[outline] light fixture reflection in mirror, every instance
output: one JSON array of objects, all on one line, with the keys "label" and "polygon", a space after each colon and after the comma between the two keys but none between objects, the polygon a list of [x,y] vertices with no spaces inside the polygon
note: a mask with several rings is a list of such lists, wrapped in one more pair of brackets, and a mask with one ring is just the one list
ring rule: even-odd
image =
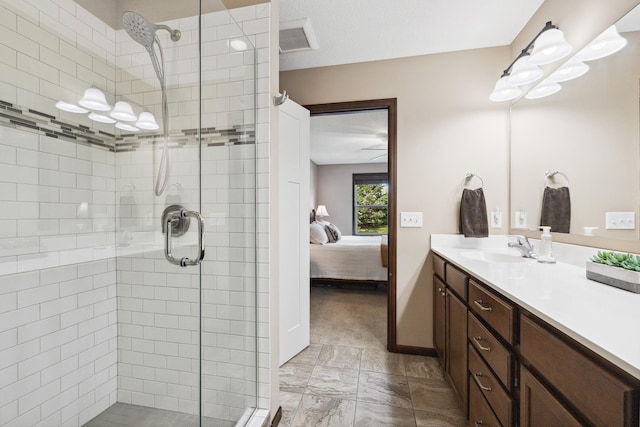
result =
[{"label": "light fixture reflection in mirror", "polygon": [[[511,232],[539,238],[539,232],[532,229],[540,224],[541,202],[544,188],[539,178],[547,169],[559,170],[571,177],[571,201],[572,209],[570,235],[553,236],[556,241],[637,253],[640,228],[637,223],[634,229],[607,229],[606,212],[632,212],[637,219],[640,215],[640,95],[639,90],[640,68],[640,19],[617,25],[621,37],[627,40],[626,46],[614,55],[584,63],[584,67],[572,57],[566,64],[581,70],[582,76],[562,84],[562,89],[553,96],[531,100],[523,97],[511,106],[511,214]],[[545,83],[557,83],[575,72],[561,66],[556,73],[548,77],[533,90],[540,90]],[[515,230],[514,213],[526,209],[530,230]]]}]

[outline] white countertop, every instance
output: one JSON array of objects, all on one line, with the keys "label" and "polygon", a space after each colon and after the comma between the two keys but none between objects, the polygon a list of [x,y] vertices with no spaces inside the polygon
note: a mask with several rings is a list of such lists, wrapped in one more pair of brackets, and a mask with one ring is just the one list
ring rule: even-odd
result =
[{"label": "white countertop", "polygon": [[[489,262],[471,259],[469,252],[495,249],[518,252],[507,247],[507,236],[492,236],[487,239],[467,239],[458,235],[431,235],[431,250],[477,278],[485,284],[587,347],[640,380],[640,295],[586,279],[585,264],[590,254],[595,253],[597,249],[554,243],[559,261],[565,259],[574,263],[560,262],[554,264],[542,264],[532,260],[515,263]],[[576,259],[582,259],[581,266],[576,265]]]}]

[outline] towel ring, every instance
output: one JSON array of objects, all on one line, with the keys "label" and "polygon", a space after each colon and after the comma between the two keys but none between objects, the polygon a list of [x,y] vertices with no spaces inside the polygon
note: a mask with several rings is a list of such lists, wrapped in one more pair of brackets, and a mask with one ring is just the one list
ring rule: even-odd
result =
[{"label": "towel ring", "polygon": [[471,180],[471,179],[475,177],[479,179],[481,183],[480,189],[481,188],[483,188],[484,184],[483,179],[479,175],[472,173],[467,173],[465,177],[465,181],[467,182]]},{"label": "towel ring", "polygon": [[569,180],[566,174],[563,173],[556,170],[548,170],[545,172],[545,176],[543,184],[545,186],[547,186],[547,180],[555,177],[555,175],[560,175],[565,178],[566,183],[565,187],[569,187]]}]

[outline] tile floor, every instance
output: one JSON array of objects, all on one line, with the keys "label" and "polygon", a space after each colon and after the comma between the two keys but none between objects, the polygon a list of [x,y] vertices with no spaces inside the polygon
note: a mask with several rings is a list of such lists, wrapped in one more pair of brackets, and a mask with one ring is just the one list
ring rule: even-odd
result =
[{"label": "tile floor", "polygon": [[386,352],[386,293],[381,291],[311,287],[311,345],[280,368],[280,389],[283,417],[280,426],[290,427],[299,426],[467,426],[466,421],[454,397],[453,391],[445,380],[435,358]]}]

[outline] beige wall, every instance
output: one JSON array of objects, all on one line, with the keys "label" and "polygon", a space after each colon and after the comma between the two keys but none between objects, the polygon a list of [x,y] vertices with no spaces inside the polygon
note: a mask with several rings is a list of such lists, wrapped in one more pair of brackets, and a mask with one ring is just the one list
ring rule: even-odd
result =
[{"label": "beige wall", "polygon": [[322,165],[318,167],[318,171],[316,189],[317,204],[325,204],[330,215],[331,216],[325,219],[337,226],[340,231],[345,235],[352,235],[352,220],[353,208],[352,199],[353,195],[352,186],[354,173],[387,173],[387,163],[371,163],[364,164]]},{"label": "beige wall", "polygon": [[310,188],[310,209],[314,209],[317,205],[317,198],[316,194],[317,182],[318,166],[312,161],[310,161],[310,182],[309,180]]},{"label": "beige wall", "polygon": [[[423,228],[399,228],[397,235],[397,335],[399,345],[432,347],[431,305],[432,269],[428,258],[431,233],[455,233],[457,229],[458,205],[464,176],[468,172],[476,172],[484,178],[488,207],[498,206],[505,213],[508,207],[508,106],[488,102],[488,96],[505,63],[509,60],[509,47],[503,47],[340,66],[281,72],[281,88],[286,90],[297,103],[306,104],[385,98],[398,98],[397,179],[398,211],[423,211]],[[505,233],[506,228],[491,231]]]}]

